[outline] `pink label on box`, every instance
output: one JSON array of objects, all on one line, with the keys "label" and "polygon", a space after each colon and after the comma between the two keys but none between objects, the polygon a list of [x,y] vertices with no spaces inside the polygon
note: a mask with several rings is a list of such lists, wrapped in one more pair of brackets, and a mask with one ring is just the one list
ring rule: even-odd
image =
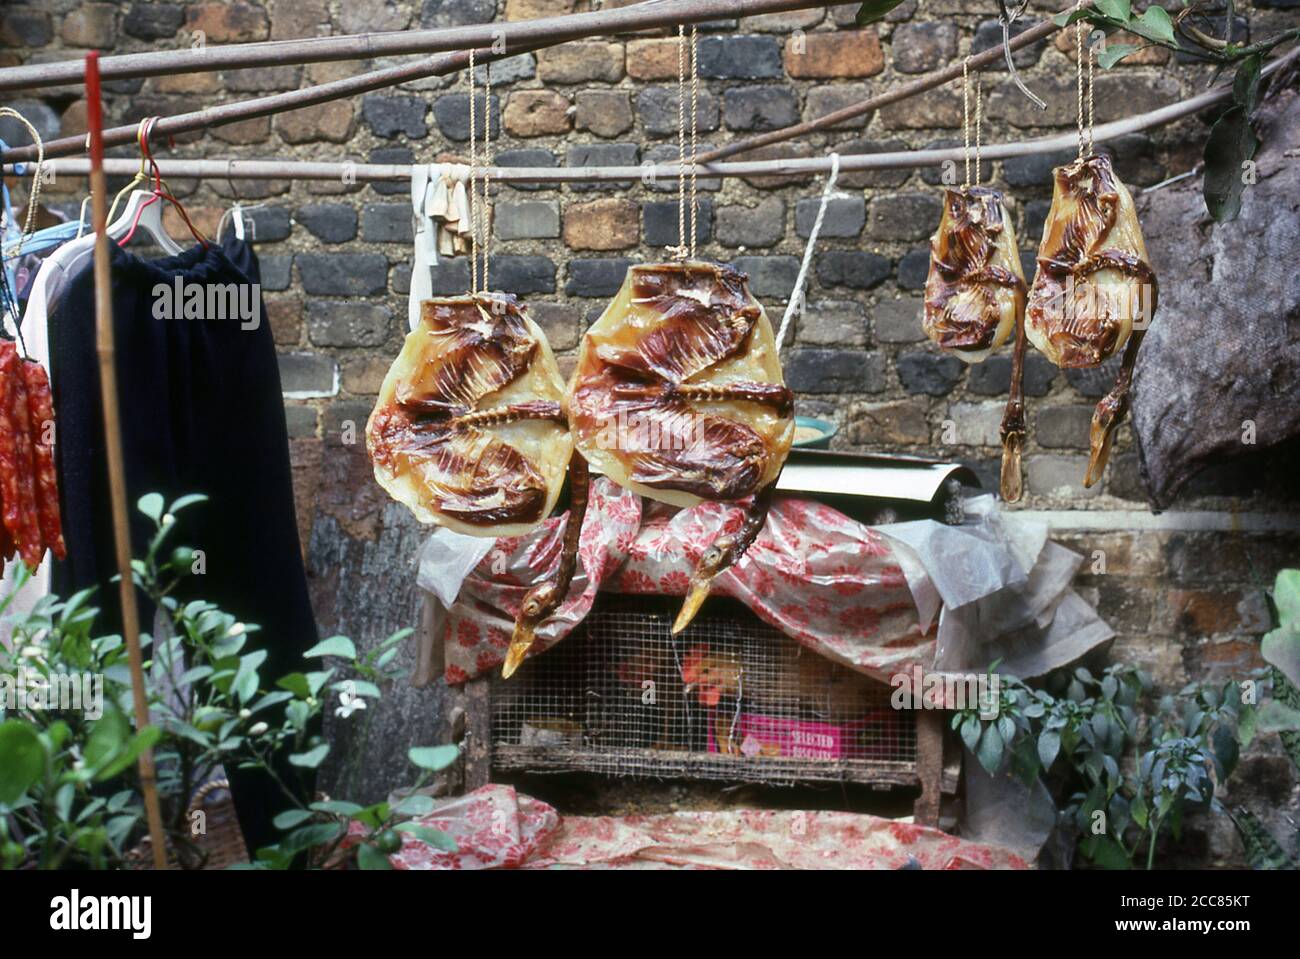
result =
[{"label": "pink label on box", "polygon": [[[741,753],[749,757],[760,756],[822,760],[834,760],[845,758],[845,736],[851,732],[846,726],[818,722],[797,720],[742,712],[736,720],[734,738]],[[714,715],[710,725],[709,752],[723,752],[714,736],[715,731],[725,738],[730,727],[730,717]]]}]

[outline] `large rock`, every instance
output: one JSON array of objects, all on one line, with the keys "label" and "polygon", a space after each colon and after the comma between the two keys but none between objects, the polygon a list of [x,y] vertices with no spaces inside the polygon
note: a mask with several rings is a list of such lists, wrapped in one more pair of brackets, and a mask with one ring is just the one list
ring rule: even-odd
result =
[{"label": "large rock", "polygon": [[1294,260],[1300,247],[1300,166],[1293,160],[1300,147],[1300,92],[1286,88],[1262,107],[1257,128],[1263,143],[1257,158],[1257,182],[1244,188],[1240,215],[1230,223],[1214,224],[1205,210],[1199,177],[1142,196],[1137,205],[1153,267],[1160,281],[1159,308],[1137,359],[1132,417],[1151,503],[1163,509],[1189,480],[1211,462],[1254,455],[1300,434],[1300,273]]}]

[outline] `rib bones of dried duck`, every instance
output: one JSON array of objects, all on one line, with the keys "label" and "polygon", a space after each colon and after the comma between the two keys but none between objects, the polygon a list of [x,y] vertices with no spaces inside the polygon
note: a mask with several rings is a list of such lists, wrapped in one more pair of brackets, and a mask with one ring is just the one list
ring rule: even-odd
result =
[{"label": "rib bones of dried duck", "polygon": [[746,275],[730,266],[696,261],[631,266],[619,293],[583,338],[566,399],[576,448],[607,477],[645,497],[686,508],[707,500],[727,502],[754,497],[737,532],[720,535],[702,555],[673,630],[680,633],[699,610],[715,577],[739,559],[761,531],[782,468],[794,438],[793,394],[784,384],[774,335],[765,311],[749,291]]}]

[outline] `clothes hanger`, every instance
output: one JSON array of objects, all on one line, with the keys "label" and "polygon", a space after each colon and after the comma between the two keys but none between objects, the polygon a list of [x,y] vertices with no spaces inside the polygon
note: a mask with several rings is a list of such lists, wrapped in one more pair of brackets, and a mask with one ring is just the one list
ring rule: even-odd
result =
[{"label": "clothes hanger", "polygon": [[224,227],[228,217],[232,225],[236,239],[243,241],[247,233],[245,214],[250,211],[265,207],[264,202],[245,206],[238,194],[234,179],[230,174],[230,167],[233,161],[227,160],[227,182],[233,198],[233,205],[221,215],[215,235],[215,241],[220,242]]},{"label": "clothes hanger", "polygon": [[[154,182],[152,191],[137,190],[132,193],[122,217],[109,228],[109,234],[118,237],[120,228],[126,230],[118,245],[125,246],[133,237],[137,229],[142,227],[167,254],[177,256],[183,249],[167,234],[162,221],[162,199],[171,203],[196,239],[206,249],[209,245],[207,240],[194,226],[182,204],[165,186],[158,166],[152,155],[149,145],[151,131],[158,118],[152,117],[141,122],[137,135],[142,157],[141,170],[137,177],[152,178]],[[149,172],[145,174],[146,164]]]}]

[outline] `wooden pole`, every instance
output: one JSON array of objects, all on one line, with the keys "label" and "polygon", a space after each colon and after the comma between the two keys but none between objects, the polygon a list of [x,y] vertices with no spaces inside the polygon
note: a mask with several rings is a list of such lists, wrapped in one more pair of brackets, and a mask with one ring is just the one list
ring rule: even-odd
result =
[{"label": "wooden pole", "polygon": [[[531,43],[554,44],[589,37],[633,33],[676,25],[825,6],[825,0],[652,0],[623,7],[514,22],[493,22],[459,27],[193,47],[105,57],[100,67],[103,79],[120,80],[175,74],[455,51],[504,45],[506,51],[521,52]],[[84,72],[79,62],[61,62],[0,68],[0,92],[79,83]]]},{"label": "wooden pole", "polygon": [[[149,726],[148,704],[139,634],[139,622],[131,565],[131,549],[115,363],[109,239],[107,233],[107,186],[103,168],[102,101],[96,51],[85,57],[85,84],[91,147],[91,183],[95,234],[94,267],[96,318],[96,338],[108,465],[108,473],[117,563],[120,576],[120,596],[124,639],[128,652],[137,732]],[[137,759],[155,868],[166,868],[166,851],[152,750],[146,748]]]}]

